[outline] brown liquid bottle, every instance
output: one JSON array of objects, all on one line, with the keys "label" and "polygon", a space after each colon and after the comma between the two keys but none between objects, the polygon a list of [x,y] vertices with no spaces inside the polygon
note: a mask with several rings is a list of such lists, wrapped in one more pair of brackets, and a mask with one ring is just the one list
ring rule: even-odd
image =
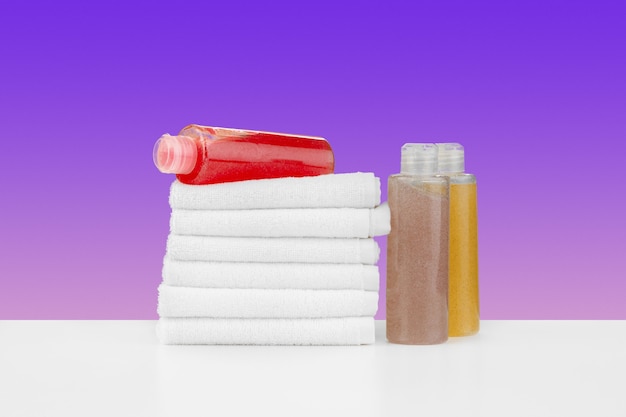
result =
[{"label": "brown liquid bottle", "polygon": [[435,144],[405,144],[402,149],[401,173],[390,177],[388,183],[388,202],[391,213],[391,230],[387,242],[387,275],[386,302],[387,340],[392,343],[419,345],[444,343],[448,338],[448,324],[449,182],[447,177],[437,176],[438,150]]}]

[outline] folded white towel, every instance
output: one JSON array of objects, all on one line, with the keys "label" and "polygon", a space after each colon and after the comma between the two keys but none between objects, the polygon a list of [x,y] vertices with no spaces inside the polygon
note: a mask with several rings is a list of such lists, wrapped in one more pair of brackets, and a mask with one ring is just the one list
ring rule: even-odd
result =
[{"label": "folded white towel", "polygon": [[356,289],[372,291],[379,291],[379,268],[374,265],[350,264],[276,263],[179,261],[165,257],[163,268],[163,282],[171,286],[194,287],[222,288],[315,289]]},{"label": "folded white towel", "polygon": [[167,254],[171,259],[197,261],[240,262],[319,263],[351,263],[374,264],[378,261],[380,250],[375,240],[371,238],[367,239],[354,238],[350,239],[324,238],[253,238],[231,237],[197,236],[185,236],[170,234],[167,243]]},{"label": "folded white towel", "polygon": [[210,209],[214,210],[284,208],[317,208],[326,207],[373,208],[380,204],[380,180],[371,173],[350,173],[346,174],[334,174],[297,178],[289,177],[204,185],[188,185],[175,181],[171,186],[169,202],[173,209]]},{"label": "folded white towel", "polygon": [[238,289],[177,287],[161,284],[159,288],[158,313],[160,317],[203,317],[226,318],[310,318],[374,316],[378,306],[378,292],[355,290],[311,290],[289,289]]},{"label": "folded white towel", "polygon": [[375,340],[375,332],[374,321],[373,317],[348,317],[346,318],[300,319],[227,319],[205,318],[161,318],[157,324],[157,334],[159,341],[163,344],[197,344],[240,345],[354,345],[373,344]]},{"label": "folded white towel", "polygon": [[184,235],[257,237],[304,237],[365,238],[389,234],[390,228],[390,212],[386,203],[372,209],[340,208],[292,209],[217,210],[193,210],[173,209],[170,224],[170,230],[173,234]]}]

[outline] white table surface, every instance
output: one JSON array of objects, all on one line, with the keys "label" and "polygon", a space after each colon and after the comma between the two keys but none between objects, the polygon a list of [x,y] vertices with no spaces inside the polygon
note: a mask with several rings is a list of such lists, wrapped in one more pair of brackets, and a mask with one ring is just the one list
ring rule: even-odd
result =
[{"label": "white table surface", "polygon": [[626,416],[626,321],[483,321],[480,334],[435,346],[405,346],[388,344],[385,340],[384,321],[377,322],[377,342],[374,346],[349,347],[187,346],[162,346],[157,344],[153,321],[0,321],[0,416],[197,416],[253,415],[318,416],[338,415],[355,416],[525,416]]}]

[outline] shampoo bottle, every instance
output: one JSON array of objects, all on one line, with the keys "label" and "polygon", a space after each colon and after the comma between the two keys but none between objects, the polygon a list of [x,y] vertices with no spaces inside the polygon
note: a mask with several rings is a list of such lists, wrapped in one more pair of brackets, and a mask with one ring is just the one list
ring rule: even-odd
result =
[{"label": "shampoo bottle", "polygon": [[153,155],[154,163],[161,172],[176,174],[179,181],[188,184],[207,184],[268,178],[313,176],[332,173],[334,169],[334,158],[332,149],[325,139],[318,137],[302,136],[265,132],[211,127],[196,125],[188,125],[177,136],[163,135],[155,144]]},{"label": "shampoo bottle", "polygon": [[438,169],[439,173],[448,177],[450,182],[449,290],[449,336],[455,337],[472,335],[478,333],[480,324],[479,311],[478,264],[477,212],[477,188],[475,175],[464,173],[464,147],[457,143],[437,143],[439,156]]},{"label": "shampoo bottle", "polygon": [[388,202],[391,213],[391,230],[387,242],[387,286],[386,290],[387,340],[392,343],[419,345],[444,343],[448,338],[448,285],[449,181],[447,177],[437,176],[438,150],[436,144],[404,144],[401,150],[401,173],[390,177],[388,183]]}]

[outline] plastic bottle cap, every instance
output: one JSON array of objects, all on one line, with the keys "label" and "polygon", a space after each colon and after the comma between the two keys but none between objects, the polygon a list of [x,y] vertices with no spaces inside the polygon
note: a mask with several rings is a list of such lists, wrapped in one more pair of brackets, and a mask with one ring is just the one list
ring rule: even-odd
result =
[{"label": "plastic bottle cap", "polygon": [[438,151],[438,168],[440,173],[461,173],[465,171],[464,160],[464,147],[458,143],[437,143]]},{"label": "plastic bottle cap", "polygon": [[195,143],[191,138],[184,136],[173,136],[166,134],[159,138],[154,147],[153,152],[153,159],[156,166],[162,173],[186,174],[190,173],[195,167],[197,160],[197,151]]},{"label": "plastic bottle cap", "polygon": [[402,146],[401,151],[401,173],[406,174],[433,175],[437,173],[438,161],[438,149],[436,145],[431,143],[407,143]]}]

